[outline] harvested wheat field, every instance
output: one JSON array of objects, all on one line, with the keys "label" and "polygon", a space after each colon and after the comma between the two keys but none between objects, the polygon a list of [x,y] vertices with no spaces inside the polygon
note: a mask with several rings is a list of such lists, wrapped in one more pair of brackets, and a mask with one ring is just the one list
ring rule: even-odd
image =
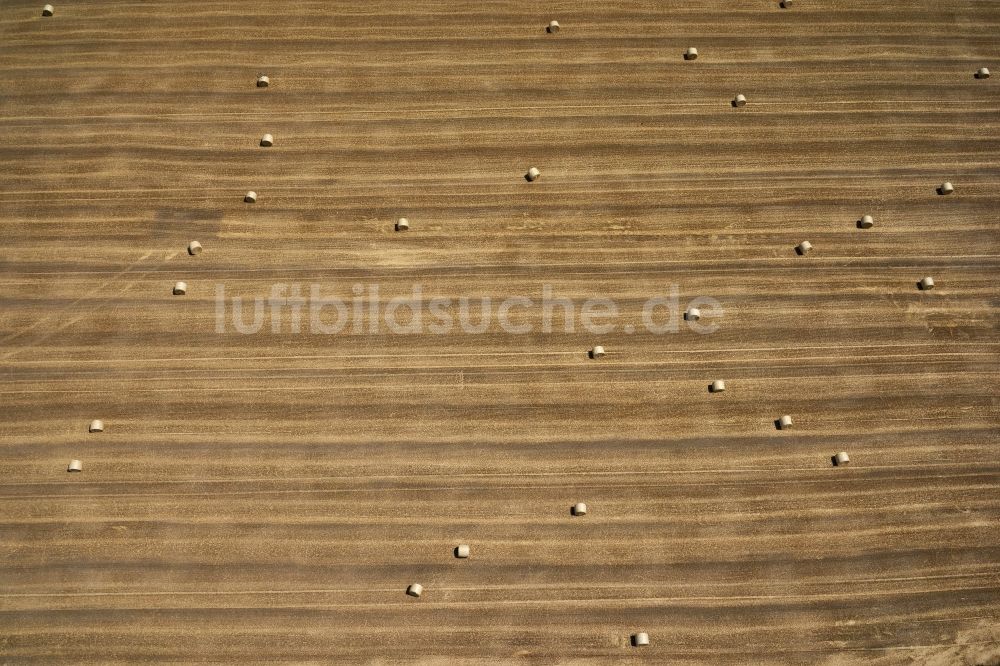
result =
[{"label": "harvested wheat field", "polygon": [[1000,339],[997,334],[1000,263],[1000,3],[992,1],[702,0],[612,3],[487,1],[89,1],[44,3],[10,0],[0,14],[0,285],[0,663],[275,662],[304,663],[1000,664]]}]

